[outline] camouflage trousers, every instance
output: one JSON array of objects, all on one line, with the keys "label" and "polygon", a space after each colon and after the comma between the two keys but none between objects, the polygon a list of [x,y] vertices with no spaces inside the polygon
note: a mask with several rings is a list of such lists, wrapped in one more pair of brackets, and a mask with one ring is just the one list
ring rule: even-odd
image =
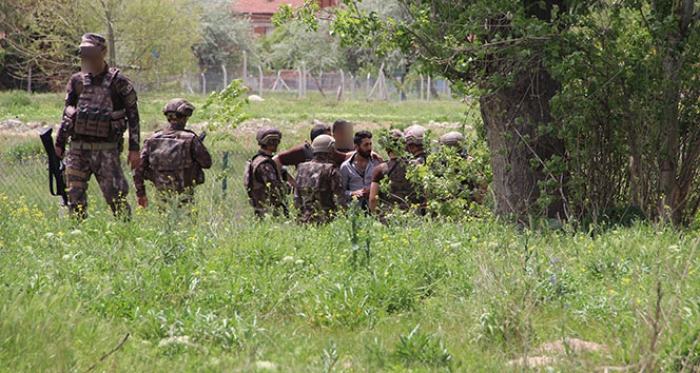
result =
[{"label": "camouflage trousers", "polygon": [[88,150],[70,149],[67,154],[66,163],[66,173],[70,210],[80,218],[85,218],[87,214],[87,191],[89,178],[94,174],[104,197],[115,216],[122,216],[129,217],[131,213],[130,206],[126,200],[129,188],[119,159],[120,153],[118,149],[100,150]]}]

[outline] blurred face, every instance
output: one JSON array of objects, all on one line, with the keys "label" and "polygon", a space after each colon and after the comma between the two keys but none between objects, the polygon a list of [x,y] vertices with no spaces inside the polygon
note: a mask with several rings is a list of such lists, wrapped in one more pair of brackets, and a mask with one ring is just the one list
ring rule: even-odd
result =
[{"label": "blurred face", "polygon": [[347,147],[352,145],[353,131],[353,127],[349,123],[345,125],[339,126],[333,134],[333,136],[337,142],[343,146]]},{"label": "blurred face", "polygon": [[276,153],[280,142],[278,141],[273,140],[267,143],[269,144],[266,147],[266,149],[273,153]]},{"label": "blurred face", "polygon": [[364,158],[368,158],[371,156],[372,148],[372,139],[367,138],[363,138],[361,143],[359,145],[355,144],[354,147],[358,154]]},{"label": "blurred face", "polygon": [[104,59],[107,53],[106,49],[101,51],[99,49],[87,48],[81,48],[81,54],[80,52],[81,62],[81,70],[84,72],[96,74],[102,71],[104,64]]}]

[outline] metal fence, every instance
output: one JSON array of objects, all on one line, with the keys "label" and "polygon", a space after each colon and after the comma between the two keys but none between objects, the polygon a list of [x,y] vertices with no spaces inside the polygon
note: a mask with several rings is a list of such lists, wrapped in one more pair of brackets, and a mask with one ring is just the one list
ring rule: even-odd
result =
[{"label": "metal fence", "polygon": [[[38,131],[26,133],[11,146],[0,149],[0,200],[11,203],[16,203],[47,214],[58,214],[62,198],[49,195],[49,182],[46,157],[43,153]],[[242,176],[245,163],[256,151],[255,144],[236,144],[235,149],[210,149],[213,160],[213,167],[205,172],[206,182],[195,189],[195,197],[199,210],[204,212],[203,218],[218,216],[234,219],[251,216],[252,211],[247,201],[247,194],[242,184]],[[93,176],[88,185],[88,213],[110,211]],[[127,198],[133,209],[137,206],[134,186],[131,171],[126,164],[124,151],[122,155],[122,163],[130,188]],[[153,187],[148,183],[147,190],[149,198],[153,198]],[[0,136],[6,136],[0,132]]]},{"label": "metal fence", "polygon": [[168,80],[181,82],[179,89],[191,93],[199,93],[206,94],[213,91],[219,91],[229,84],[232,80],[242,78],[245,85],[250,88],[250,93],[263,97],[269,92],[286,92],[304,98],[308,92],[317,92],[329,99],[374,100],[381,100],[398,101],[402,99],[418,99],[427,101],[443,96],[451,96],[452,92],[450,82],[443,78],[435,78],[419,75],[408,75],[403,78],[403,84],[400,76],[386,76],[382,73],[356,76],[344,71],[324,72],[310,72],[300,68],[295,70],[280,70],[275,72],[249,71],[244,74],[240,71],[233,71],[223,68],[203,73],[185,73],[182,77]]}]

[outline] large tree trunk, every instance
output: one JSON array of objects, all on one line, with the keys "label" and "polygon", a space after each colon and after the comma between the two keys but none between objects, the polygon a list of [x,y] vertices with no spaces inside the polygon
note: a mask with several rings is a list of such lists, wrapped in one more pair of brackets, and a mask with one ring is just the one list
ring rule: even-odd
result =
[{"label": "large tree trunk", "polygon": [[516,81],[512,85],[500,88],[491,94],[482,96],[480,101],[482,115],[486,129],[491,153],[491,163],[493,175],[492,189],[495,195],[496,213],[502,216],[515,216],[522,222],[527,222],[529,217],[537,215],[565,219],[565,186],[547,189],[548,201],[544,205],[538,204],[541,194],[541,184],[553,178],[560,182],[565,182],[565,176],[551,174],[543,165],[554,155],[564,156],[564,141],[548,134],[540,134],[541,125],[551,123],[553,119],[550,112],[550,100],[558,91],[560,86],[543,67],[536,65],[529,69],[521,68]]}]

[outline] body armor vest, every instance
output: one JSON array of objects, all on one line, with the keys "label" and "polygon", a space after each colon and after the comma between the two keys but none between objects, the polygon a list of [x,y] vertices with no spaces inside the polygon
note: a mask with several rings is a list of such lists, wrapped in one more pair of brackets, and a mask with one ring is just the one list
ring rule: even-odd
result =
[{"label": "body armor vest", "polygon": [[386,164],[389,170],[386,176],[390,183],[389,194],[380,193],[380,199],[387,202],[392,205],[397,204],[402,209],[407,210],[412,202],[411,199],[414,193],[413,189],[406,176],[407,166],[407,162],[401,158],[396,160],[389,160]]},{"label": "body armor vest", "polygon": [[277,177],[281,179],[276,166],[271,156],[258,153],[252,159],[247,162],[244,171],[244,185],[247,190],[250,204],[254,207],[262,207],[269,204],[270,200],[269,196],[270,192],[270,186],[256,177],[258,167],[265,162],[270,162],[275,169]]},{"label": "body armor vest", "polygon": [[111,86],[119,71],[118,69],[110,68],[104,77],[100,85],[94,85],[90,74],[84,73],[81,74],[83,87],[79,95],[74,131],[78,135],[93,137],[105,141],[118,141],[122,136],[126,128],[125,115],[125,110],[115,111],[112,96],[112,90]]},{"label": "body armor vest", "polygon": [[313,161],[300,164],[297,168],[297,183],[296,187],[302,203],[301,210],[316,210],[329,211],[337,209],[334,199],[334,192],[330,187],[330,180],[328,179],[331,171],[335,166],[332,162],[316,162]]}]

